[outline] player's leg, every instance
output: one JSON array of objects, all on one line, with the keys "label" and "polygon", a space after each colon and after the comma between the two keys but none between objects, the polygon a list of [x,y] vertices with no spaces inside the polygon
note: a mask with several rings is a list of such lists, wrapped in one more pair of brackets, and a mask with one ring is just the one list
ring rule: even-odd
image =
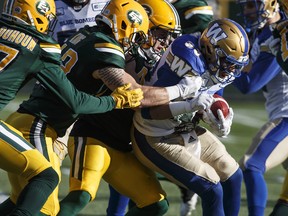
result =
[{"label": "player's leg", "polygon": [[241,171],[237,162],[227,151],[225,147],[219,139],[209,131],[201,127],[197,127],[197,131],[199,134],[199,139],[201,143],[201,159],[205,162],[211,165],[216,171],[220,178],[221,183],[223,190],[223,200],[225,215],[234,216],[238,216],[240,208],[241,200],[241,188],[243,176]]},{"label": "player's leg", "polygon": [[[56,139],[57,135],[55,131],[44,122],[42,120],[31,115],[15,112],[8,117],[7,122],[20,131],[24,136],[24,138],[30,142],[51,164],[53,168],[57,173],[61,180],[61,176],[60,165],[62,161],[60,159],[54,151],[53,143]],[[60,208],[58,196],[59,187],[56,187],[52,194],[51,194],[41,210],[43,214],[52,216],[57,214]],[[9,180],[11,184],[11,199],[14,203],[17,200],[20,192],[25,186],[28,182],[20,176],[18,176],[12,173],[8,173]]]},{"label": "player's leg", "polygon": [[284,163],[283,161],[283,167],[285,168],[286,172],[285,178],[283,183],[281,193],[279,198],[276,203],[270,216],[279,216],[288,215],[288,171],[287,173],[288,165],[288,159],[286,159]]},{"label": "player's leg", "polygon": [[186,147],[184,147],[184,139],[178,135],[174,134],[163,137],[146,137],[134,128],[132,139],[132,145],[135,153],[140,161],[153,170],[162,174],[178,185],[189,188],[189,189],[194,191],[201,197],[202,203],[203,215],[224,215],[223,202],[223,192],[219,177],[215,170],[208,164],[203,162],[197,157],[188,151]]},{"label": "player's leg", "polygon": [[246,189],[247,198],[249,214],[254,215],[264,215],[264,212],[266,205],[268,193],[266,183],[264,177],[264,173],[268,170],[280,164],[285,161],[288,155],[287,147],[288,137],[288,121],[287,117],[282,119],[277,119],[271,122],[266,123],[261,129],[253,140],[252,144],[239,163],[243,171],[243,173]]},{"label": "player's leg", "polygon": [[109,188],[110,194],[108,204],[108,206],[106,210],[107,216],[124,216],[126,212],[128,205],[130,199],[127,197],[121,194],[117,191],[109,184]]},{"label": "player's leg", "polygon": [[156,177],[155,173],[150,170],[138,161],[134,154],[130,152],[122,152],[106,147],[109,149],[110,155],[113,155],[110,166],[107,171],[103,176],[103,179],[109,183],[114,188],[120,193],[129,198],[136,204],[131,208],[130,207],[126,215],[131,216],[144,216],[148,215],[155,216],[162,216],[167,212],[168,208],[168,203],[166,199],[165,200],[166,195]]},{"label": "player's leg", "polygon": [[59,179],[57,174],[51,166],[51,165],[38,150],[37,150],[23,138],[21,133],[14,128],[5,123],[0,120],[0,145],[1,149],[0,154],[0,168],[8,172],[14,173],[22,177],[28,183],[22,191],[15,203],[16,207],[13,211],[13,215],[37,215],[49,196],[58,184]]},{"label": "player's leg", "polygon": [[190,216],[192,214],[192,210],[195,210],[198,195],[194,192],[186,188],[179,186],[179,187],[181,194],[180,214],[180,216]]},{"label": "player's leg", "polygon": [[107,151],[107,149],[100,145],[101,142],[95,139],[83,137],[70,137],[68,143],[68,152],[71,160],[70,179],[70,186],[68,195],[64,199],[60,201],[60,211],[58,216],[64,216],[68,215],[71,216],[76,215],[91,201],[95,199],[96,193],[99,187],[100,182],[103,175],[106,171],[109,166],[110,162],[110,156]]}]

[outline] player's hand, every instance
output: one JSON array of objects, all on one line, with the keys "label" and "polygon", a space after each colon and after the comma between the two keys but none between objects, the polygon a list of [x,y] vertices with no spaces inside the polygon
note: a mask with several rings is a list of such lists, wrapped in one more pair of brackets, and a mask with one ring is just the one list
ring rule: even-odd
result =
[{"label": "player's hand", "polygon": [[68,153],[68,149],[67,144],[64,143],[57,139],[53,142],[53,148],[54,152],[58,157],[60,161],[61,165],[63,160],[64,160]]},{"label": "player's hand", "polygon": [[177,85],[178,89],[179,87],[180,97],[181,99],[185,99],[193,97],[195,97],[196,94],[198,94],[198,90],[199,90],[202,84],[202,78],[199,76],[185,75],[180,81]]},{"label": "player's hand", "polygon": [[270,51],[275,57],[280,49],[280,38],[275,38],[274,36],[270,36],[265,42],[269,48]]},{"label": "player's hand", "polygon": [[227,137],[227,136],[230,132],[233,119],[234,115],[233,109],[230,106],[228,116],[225,118],[221,110],[219,108],[217,111],[218,116],[219,120],[217,119],[211,111],[210,109],[205,110],[203,113],[202,118],[204,122],[208,124],[211,128],[213,133],[219,137]]},{"label": "player's hand", "polygon": [[191,109],[192,112],[202,110],[204,110],[211,106],[211,105],[214,100],[214,99],[213,95],[205,93],[201,93],[196,97],[187,101],[190,103]]},{"label": "player's hand", "polygon": [[140,88],[129,90],[130,86],[131,88],[131,83],[129,83],[115,89],[112,93],[111,95],[114,99],[116,103],[115,109],[132,108],[134,108],[140,106],[141,102],[141,101],[143,98],[143,92]]}]

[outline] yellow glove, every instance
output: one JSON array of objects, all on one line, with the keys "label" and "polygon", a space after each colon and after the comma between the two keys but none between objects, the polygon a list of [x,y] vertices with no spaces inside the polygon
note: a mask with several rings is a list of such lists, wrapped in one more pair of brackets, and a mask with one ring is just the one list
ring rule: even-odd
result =
[{"label": "yellow glove", "polygon": [[112,93],[111,95],[114,99],[116,103],[115,109],[132,108],[138,107],[141,103],[141,101],[143,98],[143,91],[139,88],[131,90],[128,89],[131,87],[131,83],[129,83],[115,89]]}]

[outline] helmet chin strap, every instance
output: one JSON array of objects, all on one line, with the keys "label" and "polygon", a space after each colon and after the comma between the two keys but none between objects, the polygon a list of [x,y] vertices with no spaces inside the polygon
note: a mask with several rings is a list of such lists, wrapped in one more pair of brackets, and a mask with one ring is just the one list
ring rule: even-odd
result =
[{"label": "helmet chin strap", "polygon": [[35,27],[35,24],[34,19],[30,11],[31,10],[27,10],[27,14],[30,21],[30,24]]},{"label": "helmet chin strap", "polygon": [[115,14],[113,14],[113,20],[112,18],[113,26],[112,24],[113,28],[112,26],[113,29],[112,30],[114,34],[116,40],[119,41],[119,36],[117,24],[117,18]]}]

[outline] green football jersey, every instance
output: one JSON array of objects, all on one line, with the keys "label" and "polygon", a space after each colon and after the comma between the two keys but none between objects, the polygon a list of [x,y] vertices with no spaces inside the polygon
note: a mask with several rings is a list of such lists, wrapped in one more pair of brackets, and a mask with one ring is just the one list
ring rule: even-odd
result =
[{"label": "green football jersey", "polygon": [[184,34],[192,33],[200,31],[201,32],[207,27],[209,22],[213,20],[213,11],[211,6],[208,6],[207,2],[204,0],[178,0],[177,2],[173,3],[173,5],[176,9],[179,15],[182,31],[183,35]]},{"label": "green football jersey", "polygon": [[[98,27],[87,27],[79,31],[79,33],[69,39],[63,47],[62,56],[64,67],[69,68],[69,65],[73,65],[70,70],[67,70],[67,77],[80,89],[86,92],[103,95],[111,93],[106,85],[100,80],[95,80],[91,75],[94,70],[108,66],[112,66],[125,69],[125,57],[121,47],[118,42],[97,30]],[[127,151],[131,150],[130,139],[130,128],[131,128],[134,111],[131,109],[124,109],[122,110],[113,110],[109,112],[90,115],[81,115],[71,131],[71,135],[75,136],[92,137],[100,140],[110,147],[120,150]],[[148,69],[144,69],[142,64],[141,68],[137,66],[134,71],[138,77],[138,82],[143,84],[145,76],[148,72]],[[68,64],[71,57],[65,58],[73,49],[73,53],[77,53],[77,57],[78,61],[72,64]],[[143,59],[137,57],[137,65],[143,63]],[[77,42],[80,38],[84,38],[82,42]]]},{"label": "green football jersey", "polygon": [[[77,33],[70,37],[62,47],[62,68],[66,73],[68,78],[78,89],[91,95],[97,96],[110,95],[112,91],[99,79],[98,81],[92,77],[92,74],[95,70],[109,66],[124,69],[125,65],[125,58],[124,53],[119,43],[113,38],[108,36],[100,31],[99,27],[90,27],[86,26],[78,31]],[[63,135],[64,129],[67,129],[67,125],[71,123],[78,116],[76,115],[71,116],[72,112],[67,109],[67,107],[61,106],[61,109],[57,108],[57,104],[54,100],[55,108],[57,111],[58,115],[50,115],[48,121],[50,125],[57,129],[58,135]],[[46,113],[53,112],[51,109],[47,109]],[[54,99],[50,97],[51,102]],[[92,114],[90,113],[82,113],[83,114]]]},{"label": "green football jersey", "polygon": [[83,92],[78,91],[67,78],[60,66],[61,50],[59,46],[50,36],[42,34],[37,31],[32,27],[27,25],[21,25],[0,19],[0,109],[2,109],[9,101],[13,99],[20,88],[28,79],[33,77],[38,81],[29,99],[21,104],[20,111],[32,114],[39,117],[43,120],[54,126],[54,122],[50,121],[52,119],[58,122],[58,117],[70,116],[75,113],[94,113],[103,112],[111,110],[115,107],[114,99],[110,96],[97,98]]},{"label": "green football jersey", "polygon": [[107,86],[105,86],[101,79],[96,80],[92,76],[92,74],[95,70],[103,68],[108,66],[118,68],[125,69],[125,59],[124,52],[122,48],[118,42],[113,38],[102,32],[100,28],[96,26],[92,27],[86,26],[78,31],[74,36],[70,37],[62,47],[62,57],[63,69],[67,75],[68,79],[79,89],[88,93],[95,95],[107,95],[111,93]]}]

